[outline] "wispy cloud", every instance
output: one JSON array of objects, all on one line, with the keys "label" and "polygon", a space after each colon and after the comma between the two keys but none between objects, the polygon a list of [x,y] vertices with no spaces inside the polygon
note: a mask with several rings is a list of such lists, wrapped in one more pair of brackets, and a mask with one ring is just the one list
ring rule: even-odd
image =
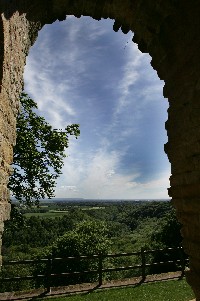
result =
[{"label": "wispy cloud", "polygon": [[[56,128],[64,128],[67,124],[80,123],[81,127],[81,137],[77,140],[71,138],[69,148],[65,151],[69,155],[65,160],[62,177],[59,179],[55,195],[62,197],[115,198],[145,198],[167,196],[169,172],[163,163],[163,154],[158,155],[155,147],[165,135],[164,131],[156,129],[160,126],[157,120],[164,122],[166,114],[161,106],[156,106],[162,96],[162,84],[158,79],[156,73],[150,66],[150,57],[139,52],[136,45],[131,42],[132,36],[112,32],[112,20],[107,20],[96,22],[90,18],[83,18],[79,20],[68,15],[66,22],[56,22],[52,25],[44,27],[28,58],[25,73],[25,89],[37,101],[41,114]],[[149,166],[153,166],[155,161],[159,162],[151,173],[145,178],[147,161],[150,160]],[[149,113],[154,122],[149,122]],[[152,144],[147,146],[147,137]],[[161,167],[162,163],[164,170],[161,175]],[[147,129],[152,131],[146,134]]]},{"label": "wispy cloud", "polygon": [[71,161],[70,158],[66,159],[66,163],[63,172],[64,172],[63,176],[65,185],[58,186],[57,188],[56,195],[62,197],[71,197],[100,198],[104,198],[121,199],[125,198],[129,199],[148,198],[167,198],[167,187],[169,187],[169,178],[170,174],[168,170],[158,175],[153,179],[143,183],[138,180],[139,174],[137,170],[132,170],[131,174],[125,175],[119,172],[118,167],[121,155],[116,152],[110,153],[99,151],[90,160],[90,162],[81,160]]},{"label": "wispy cloud", "polygon": [[130,104],[129,98],[131,91],[131,87],[136,84],[136,83],[140,76],[140,73],[138,69],[141,64],[141,59],[142,61],[143,54],[140,53],[136,46],[136,45],[131,42],[131,43],[127,51],[126,63],[125,64],[122,71],[122,77],[119,84],[117,88],[120,96],[118,100],[118,105],[117,105],[115,114],[119,114],[123,108],[123,107],[128,105],[129,104]]}]

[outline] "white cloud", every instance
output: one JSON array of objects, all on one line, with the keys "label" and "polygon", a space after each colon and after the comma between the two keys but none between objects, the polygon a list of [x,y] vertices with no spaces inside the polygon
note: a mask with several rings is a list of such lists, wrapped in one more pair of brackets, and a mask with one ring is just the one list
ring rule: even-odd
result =
[{"label": "white cloud", "polygon": [[115,171],[111,169],[112,170],[107,171],[107,174],[106,175],[108,179],[112,178],[115,174]]},{"label": "white cloud", "polygon": [[120,160],[120,154],[116,152],[109,153],[101,149],[94,155],[90,154],[83,159],[70,159],[70,157],[66,158],[66,163],[63,170],[62,183],[66,183],[64,187],[75,187],[75,189],[70,189],[68,188],[61,190],[58,183],[57,195],[61,197],[75,197],[96,198],[100,198],[104,199],[108,198],[115,199],[138,199],[149,198],[147,199],[156,198],[168,198],[167,189],[169,186],[169,178],[170,174],[169,170],[164,172],[148,182],[142,183],[137,180],[140,175],[138,171],[134,170],[130,174],[124,175],[118,171],[118,168]]},{"label": "white cloud", "polygon": [[65,191],[69,190],[70,191],[77,192],[77,187],[75,186],[60,186],[60,190],[65,190]]},{"label": "white cloud", "polygon": [[[146,183],[139,183],[137,179],[143,171],[138,172],[138,167],[132,170],[127,166],[124,174],[119,171],[120,160],[126,153],[131,143],[130,138],[134,137],[133,133],[139,135],[141,129],[138,129],[137,121],[145,114],[145,104],[154,100],[161,87],[160,83],[156,82],[152,70],[145,67],[145,63],[151,60],[146,55],[139,52],[136,45],[131,42],[123,51],[125,64],[121,66],[121,80],[117,82],[118,76],[110,78],[115,71],[109,70],[105,77],[108,83],[107,89],[114,91],[115,98],[110,100],[110,114],[108,123],[104,123],[103,117],[99,127],[95,127],[95,121],[98,115],[98,109],[102,109],[101,114],[107,113],[104,104],[95,103],[95,96],[90,94],[90,89],[85,96],[81,89],[83,85],[86,91],[84,79],[88,80],[89,84],[100,70],[101,60],[98,66],[99,70],[95,68],[95,61],[100,60],[102,54],[101,52],[92,56],[89,54],[86,41],[91,44],[94,48],[109,47],[109,44],[95,44],[104,34],[108,34],[108,28],[90,19],[85,19],[84,23],[74,21],[59,23],[62,27],[62,44],[52,46],[53,39],[47,26],[41,38],[32,50],[32,54],[28,59],[25,74],[26,91],[37,101],[39,108],[53,127],[60,129],[76,120],[77,124],[82,116],[80,110],[87,112],[81,122],[85,125],[85,119],[88,123],[87,133],[84,135],[86,142],[82,136],[77,140],[71,140],[69,148],[66,152],[70,156],[65,159],[62,176],[58,181],[56,197],[115,198],[155,198],[167,197],[168,177],[168,172]],[[123,142],[120,152],[116,151],[110,152],[109,148],[116,140],[119,144]],[[141,90],[137,89],[142,80],[146,76],[145,85]],[[98,89],[101,81],[91,88],[101,94]],[[66,19],[74,20],[71,16]],[[83,35],[88,27],[87,34]],[[83,105],[84,100],[88,107]],[[91,140],[87,137],[91,135]]]},{"label": "white cloud", "polygon": [[[120,159],[118,154],[115,152],[108,154],[104,150],[100,150],[95,154],[88,154],[88,156],[84,158],[78,159],[70,158],[69,156],[66,160],[66,163],[63,169],[63,176],[62,183],[66,183],[67,187],[69,185],[77,187],[80,193],[80,197],[84,197],[93,198],[100,196],[103,189],[109,190],[112,185],[114,178],[116,175],[115,169],[116,169]],[[65,197],[71,197],[70,192],[67,196],[66,194]]]},{"label": "white cloud", "polygon": [[127,57],[126,63],[124,66],[122,74],[122,78],[119,84],[118,89],[120,97],[119,96],[118,102],[118,106],[117,106],[115,114],[121,113],[122,108],[130,103],[129,101],[129,97],[127,97],[131,94],[130,88],[136,83],[140,76],[139,67],[141,64],[142,59],[144,55],[138,49],[136,45],[132,41],[130,45],[127,49],[127,54],[126,59]]},{"label": "white cloud", "polygon": [[[91,74],[87,71],[95,64],[95,57],[91,57],[85,42],[90,41],[94,42],[107,31],[106,26],[100,26],[98,22],[93,22],[92,18],[85,18],[81,23],[71,16],[66,17],[71,21],[69,22],[58,22],[62,30],[62,43],[58,45],[56,44],[52,46],[52,37],[50,25],[46,25],[40,33],[36,44],[32,47],[28,58],[24,76],[25,78],[25,87],[30,96],[36,100],[40,110],[45,112],[47,120],[56,128],[61,127],[61,124],[71,123],[71,119],[78,117],[78,114],[75,103],[83,97],[79,90],[84,83],[84,78],[90,79]],[[83,31],[83,27],[85,31],[88,25],[89,29],[86,36],[82,37]],[[80,41],[80,36],[85,41],[84,43]],[[58,26],[57,22],[55,22],[54,27]],[[56,31],[55,33],[59,35],[60,33]]]},{"label": "white cloud", "polygon": [[38,106],[39,110],[44,111],[47,119],[54,127],[58,128],[63,127],[63,124],[70,123],[70,119],[76,115],[77,113],[72,101],[74,98],[71,91],[71,82],[64,77],[61,82],[57,82],[52,74],[58,72],[49,66],[50,67],[45,69],[41,67],[46,65],[47,65],[49,60],[53,60],[53,53],[49,54],[48,45],[43,50],[42,66],[40,64],[37,60],[37,49],[34,56],[29,57],[27,65],[25,71],[25,87],[30,96],[37,101]]}]

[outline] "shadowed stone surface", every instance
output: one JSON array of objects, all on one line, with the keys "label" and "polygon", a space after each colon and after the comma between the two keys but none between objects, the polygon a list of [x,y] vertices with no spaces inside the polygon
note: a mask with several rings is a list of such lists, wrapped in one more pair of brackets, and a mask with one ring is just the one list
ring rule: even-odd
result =
[{"label": "shadowed stone surface", "polygon": [[166,126],[168,137],[168,142],[165,146],[165,150],[171,163],[172,175],[170,179],[171,186],[169,190],[169,194],[177,211],[178,218],[183,225],[182,230],[184,248],[190,257],[190,270],[187,274],[187,279],[194,291],[198,300],[200,300],[200,101],[200,62],[199,58],[200,48],[200,2],[196,0],[167,0],[163,1],[143,0],[103,0],[99,1],[85,0],[0,0],[1,17],[0,22],[0,83],[1,87],[0,98],[0,230],[0,237],[3,231],[3,221],[9,218],[10,205],[8,204],[9,194],[7,189],[8,177],[11,171],[10,165],[12,161],[12,147],[15,142],[15,119],[18,109],[18,98],[23,86],[23,74],[26,56],[30,47],[34,42],[40,29],[46,24],[50,24],[56,20],[64,20],[67,15],[73,15],[77,17],[90,16],[95,19],[110,18],[115,20],[113,30],[117,31],[120,27],[125,34],[130,30],[135,33],[134,40],[142,52],[148,52],[152,58],[152,65],[160,78],[165,81],[164,95],[169,101],[168,119]]}]

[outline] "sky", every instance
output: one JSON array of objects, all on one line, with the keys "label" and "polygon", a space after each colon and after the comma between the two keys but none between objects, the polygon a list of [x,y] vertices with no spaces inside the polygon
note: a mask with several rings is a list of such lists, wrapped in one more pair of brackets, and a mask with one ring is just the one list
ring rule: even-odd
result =
[{"label": "sky", "polygon": [[68,198],[109,199],[164,199],[168,198],[167,188],[169,187],[170,165],[167,156],[164,152],[164,145],[167,141],[167,134],[165,130],[165,122],[167,118],[168,101],[163,96],[163,90],[164,82],[159,79],[157,73],[150,65],[151,57],[147,54],[142,54],[138,49],[137,44],[132,42],[133,33],[123,34],[120,29],[116,34],[112,27],[114,21],[109,19],[97,21],[89,17],[76,18],[68,15],[66,20],[61,22],[57,21],[50,25],[45,25],[41,31],[27,58],[24,76],[24,90],[37,102],[40,115],[44,116],[53,127],[61,130],[70,124],[76,123],[80,124],[80,138],[71,137],[61,176],[58,180],[55,192],[55,197]]}]

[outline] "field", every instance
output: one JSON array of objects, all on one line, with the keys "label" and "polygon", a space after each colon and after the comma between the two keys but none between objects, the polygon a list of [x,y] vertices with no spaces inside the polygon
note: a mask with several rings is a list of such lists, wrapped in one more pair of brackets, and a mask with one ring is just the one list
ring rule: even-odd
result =
[{"label": "field", "polygon": [[66,211],[52,211],[50,210],[46,212],[31,212],[23,214],[26,216],[24,217],[32,217],[32,216],[44,218],[49,218],[62,217],[66,215],[67,215],[68,212]]},{"label": "field", "polygon": [[[41,212],[38,211],[37,207],[32,207],[32,208],[29,213],[29,209],[26,209],[24,215],[24,216],[28,218],[33,216],[43,218],[49,218],[62,217],[66,215],[68,215],[69,210],[65,208],[60,209],[56,204],[51,204],[47,205],[44,205],[40,206]],[[106,208],[103,206],[95,206],[73,205],[73,207],[82,211],[104,210]]]},{"label": "field", "polygon": [[[81,295],[76,295],[64,297],[47,299],[53,301],[134,301],[188,301],[194,298],[194,296],[190,288],[185,280],[173,280],[171,281],[160,282],[154,283],[146,284],[136,287],[123,288],[113,289],[108,289],[100,291],[96,291],[89,293],[85,293]],[[38,299],[41,300],[47,300],[46,299]]]}]

